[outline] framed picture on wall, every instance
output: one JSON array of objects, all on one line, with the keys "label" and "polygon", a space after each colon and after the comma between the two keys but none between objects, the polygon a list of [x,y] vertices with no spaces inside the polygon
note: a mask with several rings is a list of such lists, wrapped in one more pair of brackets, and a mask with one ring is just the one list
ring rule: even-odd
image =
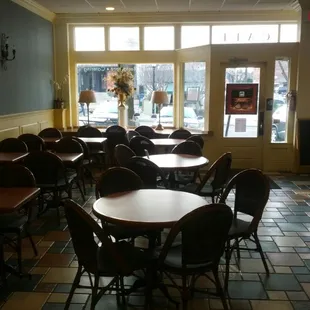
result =
[{"label": "framed picture on wall", "polygon": [[226,84],[226,105],[225,114],[257,114],[258,84]]},{"label": "framed picture on wall", "polygon": [[188,87],[187,89],[187,93],[186,100],[189,101],[197,101],[199,100],[199,96],[200,88],[198,87]]}]

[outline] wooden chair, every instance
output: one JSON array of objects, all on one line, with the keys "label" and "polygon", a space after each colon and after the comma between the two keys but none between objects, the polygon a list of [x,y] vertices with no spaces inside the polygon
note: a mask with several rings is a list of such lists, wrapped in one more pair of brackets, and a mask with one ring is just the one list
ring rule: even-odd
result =
[{"label": "wooden chair", "polygon": [[134,151],[137,156],[146,156],[149,154],[155,154],[156,152],[156,148],[154,144],[150,139],[146,137],[141,135],[142,136],[137,136],[133,137],[130,141],[130,148]]},{"label": "wooden chair", "polygon": [[[232,253],[236,249],[238,261],[240,259],[240,250],[253,251],[259,252],[261,258],[267,275],[269,274],[269,270],[257,233],[258,225],[261,219],[265,207],[269,197],[270,189],[270,184],[267,176],[264,175],[260,170],[254,169],[247,169],[239,173],[232,178],[227,185],[219,201],[223,204],[227,199],[228,195],[234,190],[235,194],[234,209],[233,221],[227,239],[225,256],[226,260],[225,289],[227,290],[229,278],[229,265]],[[256,248],[240,248],[239,244],[244,240],[251,240],[256,246]],[[249,221],[243,220],[238,217],[238,214],[245,214],[251,216],[253,220]],[[232,240],[234,244],[230,244]]]},{"label": "wooden chair", "polygon": [[190,137],[191,135],[190,131],[189,131],[185,129],[178,129],[174,131],[169,135],[168,139],[169,138],[174,139],[186,139]]},{"label": "wooden chair", "polygon": [[135,128],[136,133],[137,132],[142,136],[149,138],[147,139],[152,139],[156,137],[156,133],[153,128],[148,126],[142,125]]},{"label": "wooden chair", "polygon": [[62,134],[58,129],[54,128],[46,128],[39,132],[39,137],[44,138],[58,138],[58,139],[62,138]]},{"label": "wooden chair", "polygon": [[[182,309],[186,310],[188,301],[195,291],[202,293],[206,293],[209,291],[195,289],[195,282],[201,276],[205,276],[215,284],[217,294],[221,299],[224,309],[228,309],[224,293],[220,282],[218,272],[220,260],[225,250],[225,244],[232,221],[232,212],[230,208],[223,204],[211,204],[199,208],[187,214],[176,223],[170,231],[168,235],[165,243],[159,255],[156,269],[163,272],[172,282],[175,287],[180,291],[183,305]],[[178,285],[172,276],[173,274],[181,277],[182,284]],[[175,243],[177,235],[181,236],[181,243]],[[212,272],[213,278],[208,275],[207,272]],[[187,281],[191,278],[190,282]]]},{"label": "wooden chair", "polygon": [[180,189],[183,191],[189,192],[205,197],[211,197],[213,203],[218,201],[220,198],[227,183],[229,176],[231,166],[232,158],[231,153],[227,152],[218,158],[213,164],[207,172],[200,183],[195,183],[189,184]]},{"label": "wooden chair", "polygon": [[2,140],[0,143],[0,152],[6,152],[10,153],[11,152],[22,153],[26,153],[28,152],[28,148],[26,144],[22,141],[16,138],[9,138]]},{"label": "wooden chair", "polygon": [[131,138],[135,137],[136,136],[140,136],[140,135],[137,131],[133,130],[129,130],[126,135],[129,142],[130,142]]},{"label": "wooden chair", "polygon": [[40,137],[36,135],[28,133],[27,133],[19,136],[18,139],[22,141],[27,145],[28,149],[29,152],[36,151],[44,151],[46,148],[44,140]]},{"label": "wooden chair", "polygon": [[115,155],[115,158],[119,166],[125,167],[128,162],[132,157],[136,156],[135,152],[130,148],[127,146],[123,144],[117,144],[114,151]]},{"label": "wooden chair", "polygon": [[[126,242],[113,243],[110,237],[84,209],[72,200],[68,200],[65,204],[65,213],[75,252],[77,256],[78,264],[77,272],[64,309],[69,309],[74,293],[77,288],[91,288],[91,299],[90,310],[94,310],[97,303],[106,292],[112,290],[116,290],[118,298],[120,291],[125,304],[124,291],[124,277],[130,276],[134,271],[146,268],[149,264],[149,257],[146,253]],[[93,281],[91,281],[91,287],[81,285],[80,281],[83,274],[87,274],[89,278],[93,277]],[[99,287],[99,281],[100,277],[111,277],[112,279],[105,287]],[[100,247],[94,238],[95,234],[101,243]]]},{"label": "wooden chair", "polygon": [[[0,215],[0,234],[4,234],[4,243],[8,244],[17,252],[18,268],[19,275],[22,275],[22,239],[25,235],[29,240],[32,246],[35,256],[37,256],[38,252],[29,230],[32,216],[32,209],[34,205],[34,202],[29,202],[19,213],[15,212],[12,214]],[[7,164],[0,169],[0,187],[4,187],[8,188],[15,187],[36,187],[36,183],[35,178],[31,171],[22,165],[14,164]]]}]

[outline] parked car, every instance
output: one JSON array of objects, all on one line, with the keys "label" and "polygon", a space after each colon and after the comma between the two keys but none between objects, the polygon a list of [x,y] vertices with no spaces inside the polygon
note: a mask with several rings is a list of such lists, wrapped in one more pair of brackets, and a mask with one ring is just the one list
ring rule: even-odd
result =
[{"label": "parked car", "polygon": [[[90,123],[94,125],[101,126],[105,126],[116,125],[118,122],[118,106],[117,101],[113,101],[109,102],[107,101],[105,102],[104,102],[93,111],[93,113],[90,113]],[[87,116],[83,117],[81,115],[79,119],[82,123],[83,122],[87,121]]]},{"label": "parked car", "polygon": [[[202,117],[197,117],[197,116],[193,108],[188,107],[184,107],[184,127],[188,128],[197,129],[200,127],[199,120]],[[161,109],[160,114],[160,121],[163,126],[173,126],[173,106],[166,106]],[[158,124],[159,119],[157,118],[154,123],[154,126]]]},{"label": "parked car", "polygon": [[275,110],[272,116],[272,142],[281,141],[285,141],[286,131],[287,118],[288,110],[288,105],[287,104],[283,105],[282,105]]}]

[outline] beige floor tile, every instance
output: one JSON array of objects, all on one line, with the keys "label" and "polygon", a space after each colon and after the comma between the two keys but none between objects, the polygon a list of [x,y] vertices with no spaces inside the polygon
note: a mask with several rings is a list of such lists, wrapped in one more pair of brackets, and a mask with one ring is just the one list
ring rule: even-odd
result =
[{"label": "beige floor tile", "polygon": [[274,300],[288,300],[286,293],[283,291],[267,291],[267,293],[269,297],[269,299]]},{"label": "beige floor tile", "polygon": [[308,299],[307,295],[303,292],[295,292],[291,291],[293,292],[287,292],[287,293],[289,300],[295,301],[308,300]]},{"label": "beige floor tile", "polygon": [[[36,257],[32,248],[24,248],[22,251],[22,255],[23,259],[41,259],[45,254],[48,250],[49,248],[45,247],[47,248],[41,247],[37,247],[38,253],[38,254]],[[17,253],[13,253],[12,258],[17,258]]]},{"label": "beige floor tile", "polygon": [[303,288],[305,292],[308,296],[310,299],[310,283],[300,283]]},{"label": "beige floor tile", "polygon": [[47,266],[52,267],[68,267],[74,258],[75,255],[73,254],[58,254],[46,253],[41,259],[38,263],[37,266],[41,266],[43,267]]},{"label": "beige floor tile", "polygon": [[30,273],[33,274],[40,274],[38,275],[42,274],[43,275],[47,273],[50,268],[48,267],[35,267],[31,269]]},{"label": "beige floor tile", "polygon": [[252,306],[252,310],[293,310],[293,308],[290,302],[288,301],[273,301],[265,300],[263,301],[251,301]]},{"label": "beige floor tile", "polygon": [[47,247],[47,248],[51,247],[54,243],[54,241],[40,241],[37,246],[40,247]]},{"label": "beige floor tile", "polygon": [[51,231],[47,233],[43,240],[46,241],[69,241],[71,237],[69,231]]},{"label": "beige floor tile", "polygon": [[278,266],[274,266],[274,269],[276,273],[280,273],[291,274],[292,272],[290,268],[291,267],[284,267]]},{"label": "beige floor tile", "polygon": [[251,310],[251,305],[249,301],[247,300],[232,300],[230,301],[231,307],[231,309],[234,310]]},{"label": "beige floor tile", "polygon": [[12,295],[9,299],[1,309],[2,310],[41,310],[44,304],[48,298],[50,294],[48,293],[25,292],[16,292],[12,294]]},{"label": "beige floor tile", "polygon": [[67,299],[69,294],[61,293],[52,293],[49,298],[48,301],[50,303],[65,303]]},{"label": "beige floor tile", "polygon": [[77,268],[72,268],[68,267],[70,268],[51,268],[48,272],[44,277],[41,282],[42,283],[72,283],[76,274],[77,270]]},{"label": "beige floor tile", "polygon": [[265,269],[261,259],[241,259],[240,262],[240,270],[243,272],[250,272],[254,273],[259,272],[265,272]]},{"label": "beige floor tile", "polygon": [[[210,309],[214,310],[217,309],[224,309],[223,306],[223,305],[220,299],[210,299],[209,301],[209,305]],[[199,307],[200,310],[205,309],[201,307],[200,309]],[[228,304],[228,299],[227,302]]]},{"label": "beige floor tile", "polygon": [[209,310],[209,303],[208,299],[193,299],[195,300],[191,300],[188,304],[188,310],[200,310],[204,309],[205,310]]}]

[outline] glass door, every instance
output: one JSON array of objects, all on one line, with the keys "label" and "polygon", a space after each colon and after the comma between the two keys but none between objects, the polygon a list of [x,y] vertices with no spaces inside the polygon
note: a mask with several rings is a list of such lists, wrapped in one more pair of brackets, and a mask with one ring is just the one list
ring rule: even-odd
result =
[{"label": "glass door", "polygon": [[224,107],[222,133],[224,150],[233,152],[233,156],[238,162],[237,166],[242,167],[250,167],[262,169],[263,147],[264,121],[264,84],[265,64],[250,64],[235,66],[228,64],[222,65],[223,79]]}]

